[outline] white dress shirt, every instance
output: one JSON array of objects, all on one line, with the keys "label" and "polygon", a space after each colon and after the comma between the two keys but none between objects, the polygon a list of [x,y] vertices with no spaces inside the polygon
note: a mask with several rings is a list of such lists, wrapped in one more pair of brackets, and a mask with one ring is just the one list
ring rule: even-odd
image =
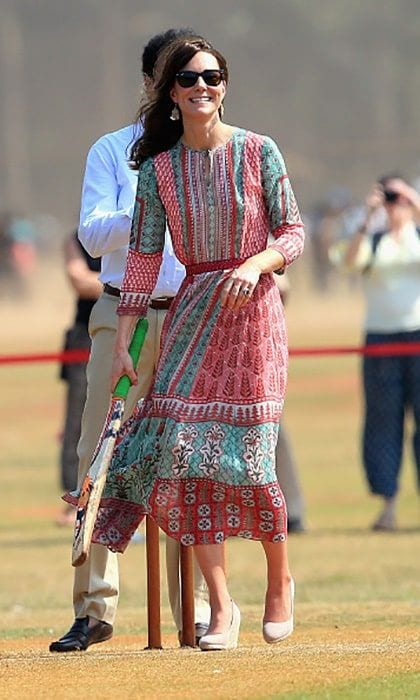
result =
[{"label": "white dress shirt", "polygon": [[[91,257],[101,257],[101,272],[98,279],[120,289],[124,276],[137,184],[138,174],[129,167],[130,150],[133,143],[140,133],[140,125],[131,125],[101,137],[89,150],[83,184],[78,237]],[[170,237],[167,231],[163,259],[158,280],[152,297],[171,296],[176,294],[185,275],[185,270],[174,254]]]}]

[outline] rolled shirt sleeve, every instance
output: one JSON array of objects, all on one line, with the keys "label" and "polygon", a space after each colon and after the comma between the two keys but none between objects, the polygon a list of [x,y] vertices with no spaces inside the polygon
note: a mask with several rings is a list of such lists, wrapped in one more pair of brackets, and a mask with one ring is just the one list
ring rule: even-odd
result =
[{"label": "rolled shirt sleeve", "polygon": [[88,153],[82,190],[80,218],[78,232],[79,239],[85,248],[92,257],[102,257],[128,245],[134,206],[132,191],[125,192],[125,202],[119,189],[116,174],[119,165],[115,162],[115,155],[109,146],[106,136],[98,140],[91,148]]}]

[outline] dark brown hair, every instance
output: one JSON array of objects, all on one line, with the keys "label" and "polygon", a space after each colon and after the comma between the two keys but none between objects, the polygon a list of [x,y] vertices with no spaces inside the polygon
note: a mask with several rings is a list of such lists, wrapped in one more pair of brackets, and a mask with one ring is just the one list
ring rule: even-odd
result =
[{"label": "dark brown hair", "polygon": [[142,56],[142,70],[145,75],[152,79],[153,79],[154,72],[157,59],[162,50],[175,40],[188,37],[197,37],[198,35],[191,27],[183,27],[181,28],[171,28],[164,32],[152,36],[144,48]]},{"label": "dark brown hair", "polygon": [[408,181],[404,178],[402,174],[398,172],[393,172],[395,173],[389,173],[378,178],[378,181],[381,186],[385,189],[390,181],[396,179],[401,180],[406,184],[408,184]]},{"label": "dark brown hair", "polygon": [[159,56],[156,68],[154,92],[153,98],[140,106],[136,119],[142,123],[143,129],[142,135],[134,144],[131,151],[132,168],[137,170],[146,159],[171,148],[180,138],[183,132],[182,116],[178,121],[171,121],[170,117],[174,104],[170,96],[170,92],[175,82],[176,75],[198,52],[206,52],[216,57],[220,68],[224,70],[224,81],[228,81],[228,70],[225,58],[206,40],[201,37],[191,37],[173,41]]}]

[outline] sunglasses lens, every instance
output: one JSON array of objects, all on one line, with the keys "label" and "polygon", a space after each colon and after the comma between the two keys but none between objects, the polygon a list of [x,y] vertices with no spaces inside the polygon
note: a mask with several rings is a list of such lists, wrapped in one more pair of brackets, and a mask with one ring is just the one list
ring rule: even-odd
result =
[{"label": "sunglasses lens", "polygon": [[179,85],[184,88],[192,87],[201,76],[208,86],[217,86],[221,83],[223,75],[223,71],[216,69],[208,69],[201,73],[194,71],[181,71],[177,74],[176,78]]},{"label": "sunglasses lens", "polygon": [[217,86],[221,83],[222,77],[221,71],[219,70],[207,70],[203,72],[202,76],[204,80],[208,86]]},{"label": "sunglasses lens", "polygon": [[177,76],[177,81],[180,86],[184,88],[192,87],[196,83],[199,74],[193,71],[183,71],[179,73],[178,72]]}]

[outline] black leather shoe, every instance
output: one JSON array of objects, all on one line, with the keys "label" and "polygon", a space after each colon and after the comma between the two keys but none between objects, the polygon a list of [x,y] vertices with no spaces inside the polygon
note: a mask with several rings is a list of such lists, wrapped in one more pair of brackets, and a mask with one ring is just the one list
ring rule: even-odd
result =
[{"label": "black leather shoe", "polygon": [[66,634],[58,640],[50,644],[49,649],[52,652],[61,652],[84,651],[92,644],[103,642],[111,638],[113,634],[113,626],[107,622],[100,621],[91,628],[88,627],[89,617],[88,616],[78,619],[76,618],[72,626]]},{"label": "black leather shoe", "polygon": [[[199,642],[202,636],[206,634],[208,628],[208,624],[202,623],[195,623],[195,646],[199,647]],[[182,641],[182,632],[180,629],[178,632],[178,638],[179,644],[181,647],[183,646]]]}]

